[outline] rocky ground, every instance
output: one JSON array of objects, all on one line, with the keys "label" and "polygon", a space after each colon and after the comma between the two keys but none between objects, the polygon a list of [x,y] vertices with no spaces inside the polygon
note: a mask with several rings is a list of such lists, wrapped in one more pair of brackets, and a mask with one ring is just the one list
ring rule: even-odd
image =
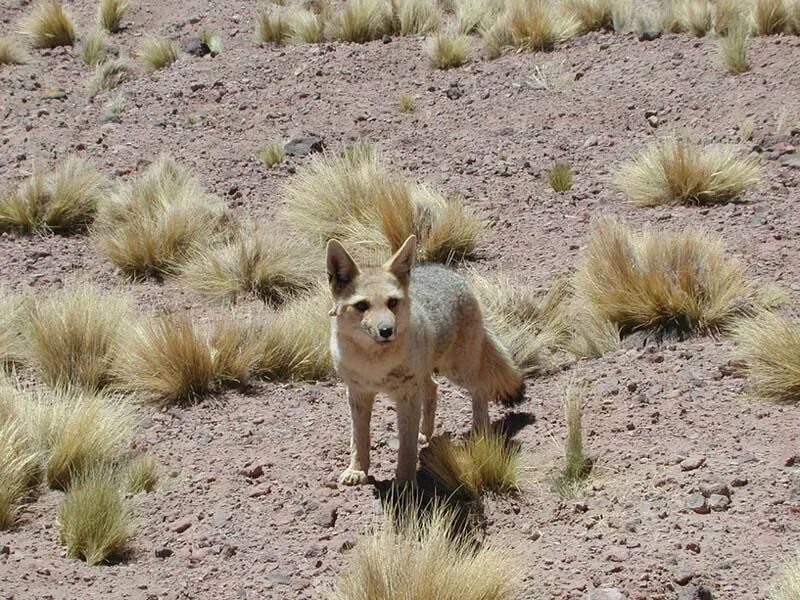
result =
[{"label": "rocky ground", "polygon": [[[216,58],[182,55],[174,65],[91,98],[88,69],[75,48],[33,52],[31,64],[0,68],[0,183],[9,188],[39,165],[52,165],[71,152],[85,156],[110,176],[129,180],[162,150],[195,169],[206,187],[243,215],[272,218],[280,204],[280,192],[304,157],[267,170],[253,156],[261,146],[296,135],[315,134],[334,150],[365,137],[376,141],[391,165],[448,193],[459,192],[492,225],[479,246],[479,270],[504,270],[541,289],[575,269],[592,219],[608,213],[653,228],[702,227],[722,237],[755,286],[778,283],[790,292],[788,312],[797,315],[800,296],[800,163],[789,126],[800,121],[800,38],[755,38],[751,45],[752,71],[734,78],[717,63],[715,40],[673,34],[642,43],[635,34],[593,34],[578,38],[551,54],[513,53],[492,62],[479,58],[479,39],[473,39],[473,62],[447,73],[429,68],[418,36],[362,45],[332,44],[261,48],[253,39],[254,4],[242,2],[133,3],[124,31],[111,39],[123,52],[136,53],[145,33],[159,33],[181,43],[207,29],[220,32],[225,48]],[[527,400],[520,408],[530,422],[519,431],[524,469],[519,497],[487,500],[486,535],[511,550],[522,581],[518,599],[699,599],[764,599],[770,577],[800,541],[800,453],[798,408],[762,404],[747,397],[745,383],[726,368],[735,345],[725,337],[694,339],[668,346],[629,347],[528,382]],[[381,511],[375,488],[342,488],[336,476],[346,466],[349,418],[342,385],[336,380],[302,385],[256,383],[247,394],[229,393],[217,401],[180,409],[140,408],[143,423],[136,443],[157,457],[164,475],[159,490],[131,498],[139,522],[131,556],[122,564],[94,568],[64,557],[55,520],[60,492],[49,492],[25,507],[18,528],[0,533],[0,597],[18,600],[85,598],[323,598],[348,560],[352,545]],[[763,182],[736,203],[712,207],[636,208],[607,182],[614,166],[660,135],[678,132],[706,142],[739,144],[764,156]],[[175,283],[130,283],[94,248],[87,237],[1,235],[0,282],[7,289],[45,294],[75,279],[91,279],[106,289],[131,292],[143,311],[169,306],[209,314],[220,309]],[[573,377],[589,382],[584,416],[587,450],[598,462],[587,496],[564,503],[549,488],[563,453],[562,388]],[[391,478],[396,454],[396,428],[392,408],[382,401],[373,417],[374,474],[379,481]],[[467,432],[470,422],[469,401],[461,391],[442,385],[437,431]],[[553,61],[574,75],[562,90],[536,90],[525,83],[536,67]],[[546,172],[555,159],[571,161],[577,181],[573,191],[558,195],[547,188]],[[13,31],[31,6],[14,1],[0,5],[0,35]],[[95,16],[95,2],[69,2],[84,35]],[[406,91],[417,97],[414,113],[398,113],[397,100]],[[108,119],[107,104],[121,92],[125,104],[119,120]],[[741,143],[738,129],[751,120],[754,140]]]}]

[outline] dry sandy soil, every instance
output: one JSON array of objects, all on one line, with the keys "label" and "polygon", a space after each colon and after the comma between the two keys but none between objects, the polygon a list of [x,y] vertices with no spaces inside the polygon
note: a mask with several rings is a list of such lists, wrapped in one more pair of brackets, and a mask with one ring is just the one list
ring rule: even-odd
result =
[{"label": "dry sandy soil", "polygon": [[[800,165],[791,138],[773,138],[800,114],[800,38],[755,38],[751,47],[752,71],[734,78],[717,64],[715,40],[672,35],[641,43],[634,34],[592,34],[576,39],[551,54],[520,53],[443,72],[428,67],[419,36],[360,45],[261,47],[253,41],[253,2],[163,2],[133,2],[125,30],[111,42],[127,53],[137,52],[145,33],[156,32],[181,42],[207,29],[220,32],[226,49],[216,58],[184,55],[165,71],[140,75],[111,94],[89,97],[89,71],[74,48],[34,52],[30,65],[0,67],[0,180],[5,189],[31,173],[35,164],[52,165],[71,152],[87,157],[108,175],[130,180],[162,150],[195,169],[205,186],[242,215],[272,218],[281,204],[281,189],[305,159],[294,159],[268,171],[253,156],[258,147],[292,135],[314,133],[335,150],[365,137],[377,141],[391,165],[448,193],[459,192],[492,225],[480,243],[478,269],[508,271],[537,289],[574,270],[593,218],[607,213],[657,228],[703,227],[721,236],[757,286],[777,282],[791,292],[790,314],[800,299]],[[764,599],[770,577],[800,541],[800,466],[791,466],[800,433],[799,408],[762,404],[747,397],[745,381],[725,374],[735,344],[729,339],[699,338],[669,346],[629,347],[528,382],[527,401],[519,408],[531,422],[519,430],[524,469],[519,497],[488,499],[485,508],[487,537],[511,550],[522,579],[518,599],[623,598],[648,600],[703,597],[694,586],[704,585],[717,599]],[[340,487],[336,476],[346,466],[349,415],[340,381],[298,385],[258,383],[246,394],[228,393],[217,401],[174,410],[143,407],[137,444],[157,457],[164,475],[158,491],[130,498],[139,522],[130,558],[121,564],[94,568],[64,557],[55,518],[61,492],[49,492],[24,508],[19,526],[0,533],[0,597],[20,600],[83,598],[323,598],[347,564],[352,545],[382,510],[374,487]],[[741,148],[764,153],[763,181],[735,205],[644,209],[633,205],[607,183],[612,167],[663,133],[686,132],[705,142],[739,143],[737,127],[748,118],[755,123],[754,139]],[[91,279],[106,289],[132,293],[143,312],[163,307],[188,308],[203,316],[221,309],[175,283],[130,283],[83,237],[1,235],[0,281],[5,288],[46,294],[75,279]],[[585,413],[586,444],[598,464],[586,499],[562,503],[548,482],[560,463],[565,432],[560,393],[571,376],[589,381]],[[375,478],[391,478],[396,452],[394,413],[383,401],[373,419]],[[461,391],[443,385],[436,430],[466,433],[470,424],[469,401]],[[686,508],[687,498],[704,483],[733,484],[729,509],[699,515]],[[576,77],[563,91],[544,91],[519,85],[537,65],[557,60]],[[572,162],[577,182],[571,193],[555,194],[546,185],[546,171],[556,158]],[[12,31],[31,6],[7,0],[0,7],[0,34]],[[68,1],[84,35],[94,18],[95,2]],[[105,104],[120,91],[126,99],[120,122],[103,122]],[[396,101],[406,91],[419,100],[416,113],[400,114]],[[680,464],[686,457],[705,458],[701,467],[686,471]],[[646,110],[659,116],[657,129],[647,123]],[[464,94],[453,100],[446,93],[455,84]],[[47,99],[54,87],[65,91],[60,99]],[[601,597],[594,588],[617,590]]]}]

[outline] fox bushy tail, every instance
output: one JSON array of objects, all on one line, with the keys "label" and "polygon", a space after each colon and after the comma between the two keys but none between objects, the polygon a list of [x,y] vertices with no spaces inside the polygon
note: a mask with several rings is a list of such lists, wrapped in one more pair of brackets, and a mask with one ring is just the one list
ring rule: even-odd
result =
[{"label": "fox bushy tail", "polygon": [[501,343],[491,332],[487,330],[482,347],[479,371],[479,378],[481,391],[488,399],[496,401],[505,406],[515,406],[524,401],[525,385],[523,376]]}]

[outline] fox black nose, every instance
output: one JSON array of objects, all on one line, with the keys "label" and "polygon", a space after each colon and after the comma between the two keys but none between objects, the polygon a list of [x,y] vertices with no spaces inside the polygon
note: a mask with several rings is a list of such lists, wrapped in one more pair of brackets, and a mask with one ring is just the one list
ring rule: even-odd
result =
[{"label": "fox black nose", "polygon": [[393,328],[391,327],[382,327],[380,328],[379,329],[379,333],[382,338],[387,339],[391,337],[393,333]]}]

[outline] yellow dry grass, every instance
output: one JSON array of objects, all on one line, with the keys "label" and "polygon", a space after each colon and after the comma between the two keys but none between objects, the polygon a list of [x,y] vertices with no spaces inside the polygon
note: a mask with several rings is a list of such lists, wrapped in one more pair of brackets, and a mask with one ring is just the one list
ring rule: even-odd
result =
[{"label": "yellow dry grass", "polygon": [[281,7],[273,6],[272,7],[263,9],[258,12],[256,18],[256,38],[259,43],[264,43],[283,44],[292,36],[292,24],[286,12]]},{"label": "yellow dry grass", "polygon": [[662,21],[662,28],[667,31],[677,33],[686,32],[702,38],[712,27],[712,9],[709,0],[668,0],[663,4]]},{"label": "yellow dry grass", "polygon": [[744,24],[736,24],[728,27],[726,33],[719,41],[719,53],[721,61],[727,71],[733,74],[739,74],[748,71],[750,67],[747,54],[750,37],[750,29],[748,25]]},{"label": "yellow dry grass", "polygon": [[557,161],[553,166],[548,173],[548,182],[551,188],[557,192],[562,192],[569,191],[573,185],[573,177],[571,168],[569,163],[564,161]]},{"label": "yellow dry grass", "polygon": [[458,67],[463,65],[469,60],[470,44],[469,37],[464,34],[446,31],[441,31],[431,37],[425,46],[425,52],[431,65],[436,68],[445,70]]},{"label": "yellow dry grass", "polygon": [[76,37],[74,22],[69,12],[65,10],[62,4],[56,0],[46,0],[37,5],[31,15],[24,19],[22,26],[23,33],[28,36],[31,44],[34,48],[52,48],[60,46],[70,46],[74,44]]},{"label": "yellow dry grass", "polygon": [[751,156],[742,156],[736,150],[727,148],[703,147],[685,140],[674,138],[666,138],[644,149],[637,157],[622,164],[613,176],[613,183],[634,202],[646,206],[654,206],[662,204],[701,204],[725,202],[734,198],[759,181],[759,158]]},{"label": "yellow dry grass", "polygon": [[5,65],[24,64],[29,61],[29,57],[22,47],[12,38],[7,36],[0,37],[0,65]]},{"label": "yellow dry grass", "polygon": [[768,597],[769,600],[797,600],[800,596],[800,554],[797,554],[783,564],[772,580]]},{"label": "yellow dry grass", "polygon": [[97,390],[111,383],[114,356],[118,348],[121,332],[130,322],[131,313],[128,301],[124,298],[105,294],[92,285],[83,284],[68,287],[34,303],[26,315],[22,328],[25,360],[48,386],[66,388],[77,386],[89,390]]},{"label": "yellow dry grass", "polygon": [[[36,478],[39,468],[39,453],[30,443],[25,431],[9,416],[4,419],[3,414],[4,410],[2,397],[0,399],[0,531],[11,528],[16,520],[20,502],[28,493]],[[8,390],[1,390],[0,395],[8,394]]]},{"label": "yellow dry grass", "polygon": [[501,12],[502,4],[502,0],[454,0],[453,6],[456,26],[461,33],[467,34],[482,31],[492,26],[498,19]]},{"label": "yellow dry grass", "polygon": [[125,505],[119,490],[119,481],[112,469],[96,467],[77,477],[75,483],[67,492],[58,513],[59,531],[60,540],[66,547],[66,557],[84,559],[89,565],[95,565],[119,558],[126,551],[128,543],[134,532],[134,517]]},{"label": "yellow dry grass", "polygon": [[718,0],[715,2],[714,23],[714,29],[717,34],[724,36],[734,27],[744,28],[749,34],[753,27],[752,18],[752,12],[753,4],[752,0]]},{"label": "yellow dry grass", "polygon": [[82,228],[91,223],[100,204],[107,200],[113,189],[110,181],[87,161],[71,154],[49,174],[40,170],[23,182],[15,189],[0,198],[0,231],[15,229],[25,232],[44,231],[69,231]]},{"label": "yellow dry grass", "polygon": [[124,189],[100,209],[95,225],[94,238],[101,251],[126,274],[133,277],[157,276],[178,271],[181,264],[200,249],[213,243],[219,236],[225,215],[225,207],[219,199],[206,193],[200,184],[188,169],[179,165],[170,156],[162,155],[130,186]]},{"label": "yellow dry grass", "polygon": [[94,66],[103,62],[106,57],[106,44],[107,40],[105,32],[97,28],[91,32],[84,42],[81,49],[81,56],[85,64]]},{"label": "yellow dry grass", "polygon": [[146,70],[151,72],[165,68],[177,60],[178,56],[177,47],[169,40],[160,36],[148,35],[143,42],[141,52],[141,57],[145,65]]},{"label": "yellow dry grass", "polygon": [[134,458],[128,463],[125,473],[126,481],[126,488],[128,493],[135,494],[142,492],[150,493],[155,490],[158,483],[158,469],[156,461],[152,456],[146,455],[142,455]]},{"label": "yellow dry grass", "polygon": [[580,24],[581,32],[599,31],[603,30],[607,31],[611,31],[615,30],[614,22],[615,12],[620,3],[619,0],[565,0],[564,7],[568,13],[573,15]]},{"label": "yellow dry grass", "polygon": [[571,381],[564,390],[563,403],[565,421],[567,430],[565,444],[565,461],[563,470],[554,483],[554,490],[564,499],[579,497],[583,492],[586,480],[591,472],[591,463],[584,453],[583,440],[583,387],[577,385]]},{"label": "yellow dry grass", "polygon": [[756,30],[759,35],[774,35],[784,33],[790,30],[792,26],[789,6],[786,0],[754,0],[752,16]]},{"label": "yellow dry grass", "polygon": [[587,332],[576,331],[579,336],[599,331],[606,337],[610,328],[624,335],[642,329],[654,331],[659,335],[678,336],[694,333],[715,332],[728,325],[744,311],[748,289],[739,263],[728,254],[720,241],[695,231],[687,230],[681,232],[651,231],[635,234],[625,225],[612,219],[604,219],[593,228],[583,262],[575,276],[575,321],[579,326],[586,322],[595,323],[595,329]]},{"label": "yellow dry grass", "polygon": [[507,0],[505,13],[497,22],[506,28],[508,35],[513,46],[519,49],[539,51],[553,50],[557,45],[564,42],[578,34],[581,29],[581,23],[575,15],[554,5],[548,0]]},{"label": "yellow dry grass", "polygon": [[385,511],[382,523],[370,533],[361,537],[356,544],[350,565],[339,579],[331,600],[415,600],[426,599],[447,600],[510,600],[517,591],[517,579],[514,566],[506,552],[488,543],[477,546],[472,538],[456,531],[455,514],[438,505],[425,514],[418,514],[409,509],[397,516],[391,508]]},{"label": "yellow dry grass", "polygon": [[800,403],[800,323],[763,310],[751,318],[740,319],[733,327],[734,336],[738,344],[737,356],[745,365],[745,372],[749,378],[752,393],[757,397],[781,403]]},{"label": "yellow dry grass", "polygon": [[266,224],[250,223],[240,227],[231,239],[218,246],[202,249],[188,260],[181,270],[181,281],[187,286],[210,297],[235,303],[240,297],[254,296],[271,305],[280,305],[310,290],[318,279],[323,259],[308,243],[279,233]]},{"label": "yellow dry grass", "polygon": [[295,43],[320,43],[324,42],[326,38],[327,18],[327,11],[319,14],[309,10],[294,10],[289,15],[289,25],[291,41]]},{"label": "yellow dry grass", "polygon": [[394,18],[391,4],[385,0],[350,0],[340,8],[338,12],[333,15],[331,23],[333,36],[338,40],[359,43],[363,43],[380,38],[384,33],[388,33],[394,30]]},{"label": "yellow dry grass", "polygon": [[29,298],[6,293],[0,288],[0,382],[5,367],[21,360],[23,352],[22,333],[23,316],[30,302]]},{"label": "yellow dry grass", "polygon": [[116,33],[121,29],[122,21],[125,13],[128,7],[128,0],[100,0],[98,8],[98,21],[102,28],[111,33]]},{"label": "yellow dry grass", "polygon": [[396,8],[396,17],[399,26],[398,30],[401,35],[424,34],[436,31],[440,28],[443,20],[443,14],[441,9],[435,0],[395,0],[394,4]]},{"label": "yellow dry grass", "polygon": [[90,83],[90,94],[95,95],[101,92],[114,89],[123,83],[132,80],[136,74],[136,70],[133,64],[127,58],[120,58],[103,62],[97,66]]}]

